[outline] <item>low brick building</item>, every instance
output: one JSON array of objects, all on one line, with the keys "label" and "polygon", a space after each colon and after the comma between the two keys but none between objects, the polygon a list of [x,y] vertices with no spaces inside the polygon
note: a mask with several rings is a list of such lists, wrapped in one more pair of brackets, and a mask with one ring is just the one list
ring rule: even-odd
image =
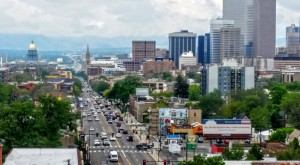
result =
[{"label": "low brick building", "polygon": [[169,71],[175,69],[175,65],[174,61],[172,61],[168,59],[162,59],[158,60],[148,60],[144,62],[143,61],[142,68],[143,73],[160,73],[165,71]]}]

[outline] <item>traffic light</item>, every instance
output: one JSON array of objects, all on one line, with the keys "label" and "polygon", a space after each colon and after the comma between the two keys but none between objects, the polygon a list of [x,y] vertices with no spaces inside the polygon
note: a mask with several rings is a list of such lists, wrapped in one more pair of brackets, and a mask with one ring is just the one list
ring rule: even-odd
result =
[{"label": "traffic light", "polygon": [[97,133],[96,131],[96,137],[100,136],[99,135],[98,131]]},{"label": "traffic light", "polygon": [[143,165],[146,165],[146,162],[148,161],[144,160],[143,161]]},{"label": "traffic light", "polygon": [[164,165],[167,165],[167,160],[165,160],[163,161]]}]

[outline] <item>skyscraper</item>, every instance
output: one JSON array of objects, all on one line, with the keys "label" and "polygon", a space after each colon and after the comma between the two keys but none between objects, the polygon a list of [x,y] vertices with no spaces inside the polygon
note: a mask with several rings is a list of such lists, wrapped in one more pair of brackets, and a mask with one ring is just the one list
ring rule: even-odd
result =
[{"label": "skyscraper", "polygon": [[210,63],[210,33],[206,33],[203,37],[203,35],[198,36],[198,63],[204,66],[205,65]]},{"label": "skyscraper", "polygon": [[154,41],[132,41],[132,57],[134,62],[137,62],[142,63],[142,62],[147,60],[148,59],[155,59],[156,49],[156,42]]},{"label": "skyscraper", "polygon": [[275,54],[276,31],[276,0],[253,0],[253,38],[254,56],[256,57],[260,56],[264,58],[274,58]]},{"label": "skyscraper", "polygon": [[299,49],[300,43],[300,27],[295,25],[296,24],[292,24],[291,26],[286,27],[286,44],[287,52],[290,54],[291,53],[295,54]]},{"label": "skyscraper", "polygon": [[221,37],[219,38],[221,39],[220,44],[220,51],[221,61],[227,58],[236,58],[240,56],[240,33],[241,29],[240,28],[232,27],[223,27],[225,28],[221,28],[220,33]]},{"label": "skyscraper", "polygon": [[197,34],[190,32],[189,32],[186,30],[181,30],[180,32],[176,32],[172,33],[169,34],[169,52],[170,58],[175,62],[177,69],[179,66],[179,56],[184,52],[189,52],[189,51],[193,52],[194,56],[196,53],[196,40]]},{"label": "skyscraper", "polygon": [[220,57],[221,51],[221,29],[227,27],[234,27],[234,21],[232,20],[226,20],[219,18],[218,19],[214,19],[210,21],[210,63],[221,63],[221,55]]},{"label": "skyscraper", "polygon": [[235,26],[235,27],[239,27],[241,29],[240,40],[240,54],[245,56],[250,57],[253,55],[253,43],[252,45],[253,39],[253,0],[223,0],[223,19],[228,20],[234,20]]}]

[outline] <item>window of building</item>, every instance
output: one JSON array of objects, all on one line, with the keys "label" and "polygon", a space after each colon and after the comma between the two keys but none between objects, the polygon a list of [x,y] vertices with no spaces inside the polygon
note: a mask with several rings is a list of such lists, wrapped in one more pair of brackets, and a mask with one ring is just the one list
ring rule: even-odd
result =
[{"label": "window of building", "polygon": [[171,111],[171,116],[174,117],[176,117],[176,112],[174,110],[172,113]]},{"label": "window of building", "polygon": [[181,113],[183,112],[180,112],[180,116],[181,118],[183,114]]}]

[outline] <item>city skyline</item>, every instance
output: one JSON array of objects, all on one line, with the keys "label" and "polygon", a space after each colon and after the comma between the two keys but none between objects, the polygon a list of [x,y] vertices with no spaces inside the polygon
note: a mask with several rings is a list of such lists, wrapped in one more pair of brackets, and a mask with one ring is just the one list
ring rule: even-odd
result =
[{"label": "city skyline", "polygon": [[[141,39],[154,38],[164,37],[163,46],[167,46],[166,44],[168,34],[174,32],[182,30],[188,30],[202,36],[210,30],[210,20],[218,17],[222,17],[223,0],[193,0],[188,2],[177,0],[159,0],[123,1],[117,0],[113,2],[106,1],[90,0],[89,3],[77,0],[73,1],[52,1],[48,0],[40,1],[29,0],[25,2],[20,0],[2,0],[0,4],[2,11],[0,26],[1,34],[12,34],[41,35],[54,38],[63,37],[77,37],[81,39],[81,37],[90,37],[113,38],[123,37],[132,38],[132,40]],[[285,37],[285,27],[294,24],[299,24],[300,12],[296,10],[300,7],[300,2],[296,0],[277,0],[277,21],[276,36],[277,40]],[[285,39],[276,43],[279,46],[284,46]],[[93,48],[93,43],[90,47]]]}]

